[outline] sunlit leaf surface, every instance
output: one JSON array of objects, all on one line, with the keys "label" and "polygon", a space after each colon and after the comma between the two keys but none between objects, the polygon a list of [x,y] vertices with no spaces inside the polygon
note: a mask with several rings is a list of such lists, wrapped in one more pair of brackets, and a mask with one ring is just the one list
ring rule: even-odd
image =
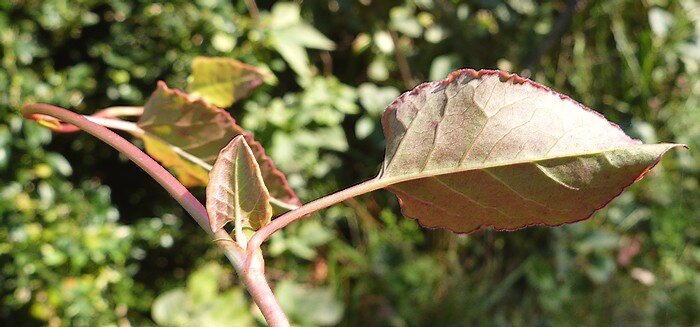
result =
[{"label": "sunlit leaf surface", "polygon": [[666,151],[679,145],[671,144],[646,145],[629,137],[617,126],[600,115],[569,98],[524,78],[498,71],[463,70],[454,73],[444,81],[424,84],[398,98],[385,111],[382,122],[387,142],[385,159],[380,177],[400,199],[403,213],[428,227],[444,227],[456,232],[469,232],[489,225],[500,230],[510,230],[538,224],[555,225],[583,220],[605,205],[654,166]]},{"label": "sunlit leaf surface", "polygon": [[146,151],[168,168],[172,169],[186,186],[205,186],[208,181],[208,170],[214,162],[219,152],[223,148],[236,136],[243,135],[253,152],[261,170],[261,174],[271,196],[280,202],[291,205],[299,205],[299,200],[288,185],[285,177],[275,166],[271,159],[266,155],[262,145],[253,139],[252,135],[244,131],[226,111],[213,106],[202,100],[192,100],[185,94],[177,90],[168,88],[163,82],[159,82],[156,90],[144,106],[144,113],[137,125],[146,132],[144,136]]},{"label": "sunlit leaf surface", "polygon": [[269,201],[270,196],[262,178],[260,169],[252,151],[246,142],[243,134],[234,138],[220,153],[214,164],[210,174],[210,181],[206,189],[206,205],[212,230],[216,232],[229,221],[233,221],[236,226],[249,227],[256,230],[269,223],[272,215],[272,208]]},{"label": "sunlit leaf surface", "polygon": [[261,84],[263,80],[263,75],[256,67],[245,64],[237,60],[229,58],[213,57],[196,57],[192,62],[192,71],[191,80],[189,86],[190,95],[194,97],[200,97],[217,106],[222,107],[229,107],[235,102],[244,97],[253,89]]}]

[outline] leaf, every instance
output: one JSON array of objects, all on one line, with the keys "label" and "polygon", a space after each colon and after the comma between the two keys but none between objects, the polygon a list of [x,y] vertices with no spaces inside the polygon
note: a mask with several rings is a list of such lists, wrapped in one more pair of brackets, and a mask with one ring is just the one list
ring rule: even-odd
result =
[{"label": "leaf", "polygon": [[222,275],[224,274],[221,266],[213,262],[205,265],[199,268],[190,275],[187,279],[186,291],[189,302],[194,307],[204,307],[211,302],[216,300],[216,298],[219,294],[219,281]]},{"label": "leaf", "polygon": [[451,72],[460,67],[461,61],[458,55],[453,54],[451,55],[445,55],[436,57],[432,62],[430,68],[430,73],[429,75],[431,80],[436,80],[441,79],[448,75]]},{"label": "leaf", "polygon": [[230,271],[215,263],[211,263],[196,269],[187,280],[186,287],[175,288],[159,295],[154,301],[151,310],[154,321],[160,326],[253,326],[249,304],[245,297],[242,289],[237,287],[231,287],[224,291],[220,291],[222,277],[230,275]]},{"label": "leaf", "polygon": [[264,76],[256,67],[245,64],[237,60],[229,58],[213,57],[196,57],[192,62],[192,71],[191,80],[189,84],[190,95],[194,97],[200,97],[217,106],[222,107],[229,107],[235,102],[244,97],[253,89],[262,83]]},{"label": "leaf", "polygon": [[187,294],[183,288],[176,288],[159,295],[154,301],[152,305],[152,316],[154,321],[159,325],[178,326],[185,325],[189,319],[189,313],[182,308],[188,302]]},{"label": "leaf", "polygon": [[208,171],[203,167],[185,158],[173,149],[170,144],[151,134],[145,134],[141,136],[144,142],[145,149],[151,156],[160,161],[163,166],[171,168],[182,184],[186,186],[197,186],[206,185],[208,181]]},{"label": "leaf", "polygon": [[52,130],[57,130],[60,128],[61,124],[60,120],[56,118],[51,116],[41,115],[34,115],[35,118],[34,118],[37,123],[42,126]]},{"label": "leaf", "polygon": [[270,44],[283,58],[298,75],[304,78],[311,76],[310,62],[305,48],[324,50],[332,51],[335,47],[334,42],[330,40],[312,26],[302,20],[300,13],[300,8],[298,4],[290,2],[277,2],[272,8],[269,20],[268,40]]},{"label": "leaf", "polygon": [[375,116],[381,115],[386,107],[399,95],[399,91],[395,88],[390,86],[382,87],[378,87],[377,85],[370,83],[363,83],[358,88],[358,92],[360,103],[370,115]]},{"label": "leaf", "polygon": [[284,311],[294,323],[303,326],[332,326],[338,324],[342,318],[344,310],[343,305],[335,296],[333,290],[327,287],[314,287],[307,285],[297,284],[288,280],[281,280],[277,285],[275,289],[280,305]]},{"label": "leaf", "polygon": [[415,12],[415,8],[406,6],[398,6],[391,9],[390,14],[389,25],[392,29],[400,32],[412,38],[417,38],[421,36],[423,29],[416,16]]},{"label": "leaf", "polygon": [[272,215],[272,208],[270,204],[270,196],[262,178],[260,169],[252,151],[246,142],[243,134],[234,138],[226,147],[222,149],[210,172],[210,182],[206,189],[206,205],[212,230],[216,232],[229,221],[233,221],[236,226],[249,227],[256,230],[269,223]]},{"label": "leaf", "polygon": [[335,50],[335,43],[329,39],[309,24],[303,21],[300,14],[300,8],[298,4],[291,2],[279,2],[272,6],[271,19],[271,27],[274,33],[279,36],[287,36],[291,38],[290,42],[309,48],[323,50]]},{"label": "leaf", "polygon": [[190,100],[186,94],[174,89],[169,89],[164,82],[159,82],[156,90],[144,106],[144,112],[137,124],[146,134],[141,136],[144,140],[146,151],[165,166],[173,170],[185,186],[203,186],[207,184],[209,176],[208,171],[222,148],[238,135],[244,135],[260,167],[262,177],[271,196],[284,204],[295,206],[300,204],[294,192],[288,185],[285,177],[276,167],[270,158],[266,155],[262,145],[253,139],[252,135],[244,131],[227,112],[200,100]]},{"label": "leaf", "polygon": [[586,219],[649,171],[667,150],[681,145],[671,144],[646,145],[625,135],[621,129],[600,115],[569,98],[532,81],[500,71],[484,70],[462,70],[451,74],[445,81],[423,84],[399,97],[385,111],[382,123],[387,142],[385,160],[379,178],[399,198],[404,215],[416,219],[425,227],[444,227],[456,232],[470,232],[490,225],[498,230],[512,230],[532,225],[558,225]]}]

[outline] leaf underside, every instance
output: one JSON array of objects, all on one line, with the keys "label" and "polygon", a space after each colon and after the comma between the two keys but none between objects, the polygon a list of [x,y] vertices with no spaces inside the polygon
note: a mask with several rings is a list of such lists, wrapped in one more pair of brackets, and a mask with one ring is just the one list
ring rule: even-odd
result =
[{"label": "leaf underside", "polygon": [[464,233],[490,226],[498,230],[513,230],[532,225],[558,225],[586,219],[639,179],[658,162],[665,151],[680,145],[670,144],[645,145],[625,135],[621,129],[598,113],[546,87],[513,74],[498,71],[465,69],[455,72],[443,81],[423,84],[399,97],[385,111],[382,123],[387,140],[385,160],[379,177],[399,198],[404,215],[416,219],[424,226],[446,228],[455,232]]},{"label": "leaf underside", "polygon": [[217,57],[195,57],[192,62],[192,71],[191,80],[188,86],[191,95],[195,97],[201,97],[213,104],[220,107],[229,107],[235,102],[244,97],[253,89],[261,84],[263,80],[263,76],[257,68],[234,59]]},{"label": "leaf underside", "polygon": [[[189,158],[193,158],[211,166],[220,152],[235,136],[243,135],[255,156],[260,168],[262,177],[272,197],[284,203],[296,206],[300,204],[299,200],[288,184],[285,177],[266,154],[261,144],[254,140],[252,135],[242,129],[228,113],[201,100],[190,100],[186,94],[174,89],[168,88],[164,82],[159,82],[156,90],[144,106],[144,113],[137,123],[146,133],[143,137],[146,151],[165,166],[173,170],[181,182],[186,186],[205,186],[208,182],[209,171]],[[179,148],[181,152],[177,152],[173,147]]]},{"label": "leaf underside", "polygon": [[269,223],[272,215],[272,208],[269,202],[270,196],[262,178],[260,169],[252,151],[246,142],[244,135],[238,135],[227,146],[222,149],[210,172],[210,181],[206,189],[206,205],[213,233],[217,231],[229,221],[234,221],[234,225],[251,228],[256,230]]}]

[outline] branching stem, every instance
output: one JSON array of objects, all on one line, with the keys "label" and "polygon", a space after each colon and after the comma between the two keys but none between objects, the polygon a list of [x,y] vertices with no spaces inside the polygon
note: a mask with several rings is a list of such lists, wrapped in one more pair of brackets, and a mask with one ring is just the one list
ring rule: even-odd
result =
[{"label": "branching stem", "polygon": [[214,236],[209,226],[207,211],[203,205],[174,177],[164,168],[149,156],[128,141],[109,129],[92,122],[88,119],[80,115],[65,109],[46,104],[39,104],[33,103],[24,105],[22,109],[23,114],[29,118],[36,114],[49,116],[57,118],[64,122],[68,123],[96,137],[119,151],[145,171],[161,185],[174,199],[180,203],[183,207],[195,220],[208,235]]},{"label": "branching stem", "polygon": [[375,178],[310,202],[294,210],[290,211],[271,221],[271,223],[261,228],[252,236],[248,242],[247,252],[245,267],[249,265],[254,251],[259,250],[262,243],[268,239],[272,234],[290,224],[322,209],[326,208],[343,201],[388,186],[385,181],[378,178]]},{"label": "branching stem", "polygon": [[222,229],[214,233],[210,230],[209,217],[205,207],[173,176],[164,168],[149,156],[128,141],[112,131],[80,115],[65,109],[46,104],[31,103],[23,106],[22,112],[25,117],[32,119],[46,117],[52,117],[60,120],[58,127],[59,131],[68,132],[80,129],[96,137],[114,148],[134,162],[151,176],[176,199],[223,251],[239,275],[270,326],[290,326],[288,321],[265,278],[264,271],[264,262],[259,248],[249,254],[233,240],[227,232]]}]

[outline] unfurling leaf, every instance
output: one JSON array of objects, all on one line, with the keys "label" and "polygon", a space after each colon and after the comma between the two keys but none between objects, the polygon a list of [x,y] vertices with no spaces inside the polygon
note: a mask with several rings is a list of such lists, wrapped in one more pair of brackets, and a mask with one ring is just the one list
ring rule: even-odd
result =
[{"label": "unfurling leaf", "polygon": [[234,138],[220,153],[216,160],[210,173],[210,181],[206,189],[206,206],[209,216],[211,228],[215,233],[229,221],[233,221],[236,226],[248,227],[256,230],[269,223],[272,215],[272,208],[270,204],[270,195],[263,181],[260,169],[252,151],[242,134]]},{"label": "unfurling leaf", "polygon": [[253,139],[252,135],[244,131],[227,112],[200,100],[192,100],[185,94],[177,90],[168,88],[163,82],[159,82],[156,90],[145,104],[143,115],[137,123],[139,127],[145,131],[145,135],[141,136],[145,142],[146,151],[168,168],[172,169],[183,184],[187,186],[203,186],[207,184],[210,169],[220,150],[239,134],[244,136],[260,166],[261,174],[271,196],[279,202],[291,206],[296,206],[300,204],[294,192],[288,185],[285,177],[276,167],[270,158],[266,155],[262,145]]},{"label": "unfurling leaf", "polygon": [[403,213],[427,227],[441,227],[457,232],[470,232],[490,225],[497,230],[512,230],[531,225],[558,225],[586,219],[649,171],[667,150],[680,145],[673,144],[646,145],[625,135],[621,129],[600,115],[569,98],[532,81],[500,71],[482,70],[461,70],[450,75],[445,81],[423,84],[399,97],[385,111],[382,123],[387,142],[385,159],[379,178],[400,200]]},{"label": "unfurling leaf", "polygon": [[45,115],[33,115],[33,119],[40,125],[44,127],[52,130],[56,130],[60,128],[61,124],[60,120],[54,117]]},{"label": "unfurling leaf", "polygon": [[229,107],[235,102],[247,95],[250,91],[261,84],[263,80],[263,75],[256,67],[245,64],[237,60],[229,58],[213,57],[196,57],[192,62],[192,73],[189,88],[190,94],[194,97],[200,97],[213,104],[220,107]]}]

